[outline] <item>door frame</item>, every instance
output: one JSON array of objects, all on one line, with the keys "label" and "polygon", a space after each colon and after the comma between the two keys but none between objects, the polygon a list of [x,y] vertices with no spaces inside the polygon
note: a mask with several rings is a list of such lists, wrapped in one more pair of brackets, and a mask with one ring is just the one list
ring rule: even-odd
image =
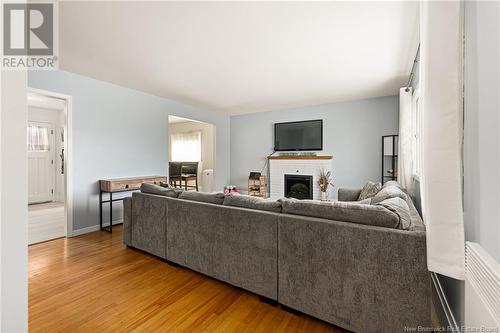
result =
[{"label": "door frame", "polygon": [[64,171],[65,169],[65,207],[66,223],[64,227],[64,232],[67,237],[73,237],[73,156],[73,144],[72,103],[72,96],[46,90],[27,87],[27,93],[33,93],[48,97],[57,98],[65,101],[65,106],[63,111],[65,116],[66,122],[63,126],[64,128],[64,144],[63,144],[65,156]]}]

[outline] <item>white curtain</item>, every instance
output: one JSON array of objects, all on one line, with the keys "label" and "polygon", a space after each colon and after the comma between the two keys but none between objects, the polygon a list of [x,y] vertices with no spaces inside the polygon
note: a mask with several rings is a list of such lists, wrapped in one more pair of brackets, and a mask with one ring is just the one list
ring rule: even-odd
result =
[{"label": "white curtain", "polygon": [[200,130],[195,132],[177,133],[171,135],[171,161],[194,162],[201,162],[201,134]]},{"label": "white curtain", "polygon": [[455,1],[446,2],[444,1],[430,2],[423,1],[421,5],[421,24],[420,103],[423,114],[423,158],[421,183],[423,216],[427,226],[427,257],[429,270],[458,279],[464,279],[465,259],[465,251],[462,192],[462,142],[463,128],[462,124],[463,114],[462,82],[463,18],[461,2]]},{"label": "white curtain", "polygon": [[48,128],[34,125],[29,125],[27,128],[27,139],[28,151],[46,151],[50,149],[49,144],[49,139]]},{"label": "white curtain", "polygon": [[399,132],[398,163],[398,182],[409,191],[411,191],[413,166],[412,165],[413,154],[412,149],[412,88],[400,88],[399,109]]}]

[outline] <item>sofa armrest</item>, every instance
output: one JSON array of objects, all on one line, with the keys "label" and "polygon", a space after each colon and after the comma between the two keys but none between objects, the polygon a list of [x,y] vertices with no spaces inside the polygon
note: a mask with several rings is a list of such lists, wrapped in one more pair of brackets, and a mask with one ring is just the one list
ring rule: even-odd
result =
[{"label": "sofa armrest", "polygon": [[132,207],[131,242],[133,247],[149,253],[164,259],[166,258],[166,233],[167,207],[167,197],[163,196],[139,192],[132,193]]},{"label": "sofa armrest", "polygon": [[123,243],[126,245],[131,246],[131,234],[132,212],[132,198],[130,197],[126,197],[123,201]]},{"label": "sofa armrest", "polygon": [[354,332],[374,333],[379,332],[404,332],[404,327],[431,326],[430,275],[427,269],[425,232],[415,232],[307,217],[302,217],[283,214],[280,218],[278,235],[279,259],[279,298],[280,303]]},{"label": "sofa armrest", "polygon": [[339,188],[338,193],[338,200],[341,201],[357,201],[361,192],[361,189],[343,188]]}]

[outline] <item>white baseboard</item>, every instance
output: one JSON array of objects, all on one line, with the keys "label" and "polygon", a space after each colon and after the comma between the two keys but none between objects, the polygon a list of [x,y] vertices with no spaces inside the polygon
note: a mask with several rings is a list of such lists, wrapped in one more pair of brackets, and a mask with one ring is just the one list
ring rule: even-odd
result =
[{"label": "white baseboard", "polygon": [[[71,237],[77,236],[93,232],[101,230],[99,225],[95,225],[93,226],[87,227],[75,230],[72,231]],[[119,224],[123,223],[123,219],[119,219],[121,220],[117,220],[113,221],[113,226]],[[109,223],[104,223],[103,226],[105,227],[109,226]]]}]

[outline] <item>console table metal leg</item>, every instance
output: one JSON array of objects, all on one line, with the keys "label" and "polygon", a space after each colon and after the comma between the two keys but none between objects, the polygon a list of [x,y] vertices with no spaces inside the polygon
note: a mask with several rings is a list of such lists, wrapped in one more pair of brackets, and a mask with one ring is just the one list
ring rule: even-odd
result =
[{"label": "console table metal leg", "polygon": [[109,232],[112,233],[112,202],[113,204],[112,192],[110,192],[110,213],[109,228]]},{"label": "console table metal leg", "polygon": [[100,230],[104,229],[103,228],[102,213],[102,192],[100,189],[99,198],[99,212],[100,216],[99,220],[100,224]]}]

